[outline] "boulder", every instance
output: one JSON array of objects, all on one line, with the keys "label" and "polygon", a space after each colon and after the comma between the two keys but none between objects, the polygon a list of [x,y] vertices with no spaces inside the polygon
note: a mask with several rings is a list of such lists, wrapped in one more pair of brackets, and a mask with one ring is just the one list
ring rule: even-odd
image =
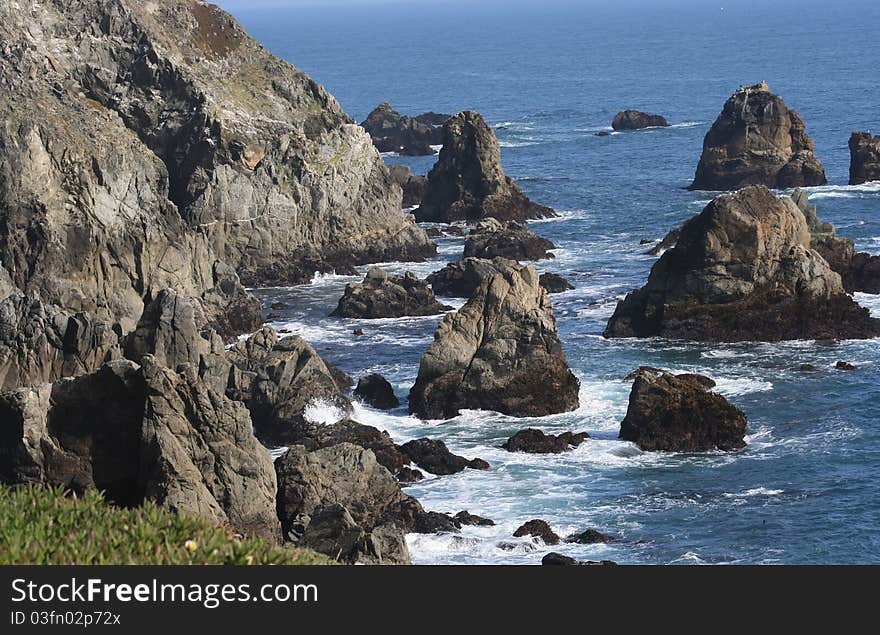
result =
[{"label": "boulder", "polygon": [[540,275],[539,280],[539,284],[550,294],[560,293],[575,289],[575,288],[569,281],[559,274],[548,272]]},{"label": "boulder", "polygon": [[323,505],[315,510],[297,543],[301,547],[310,549],[327,555],[342,563],[351,564],[386,565],[401,565],[410,564],[410,557],[404,534],[399,528],[391,524],[379,526],[368,532],[358,525],[344,506],[337,504]]},{"label": "boulder", "polygon": [[610,542],[616,539],[612,536],[608,535],[593,529],[588,529],[584,531],[570,536],[565,539],[565,542],[581,544],[598,544]]},{"label": "boulder", "polygon": [[417,222],[442,222],[465,221],[471,222],[490,217],[502,220],[518,220],[552,217],[556,215],[551,209],[532,202],[502,169],[500,146],[494,132],[477,112],[465,111],[448,120],[443,127],[442,149],[438,161],[428,175],[428,185],[420,206],[414,213]]},{"label": "boulder", "polygon": [[555,533],[547,522],[539,519],[534,519],[525,523],[516,530],[512,536],[519,537],[529,536],[541,539],[545,545],[551,546],[558,544],[560,540],[559,536]]},{"label": "boulder", "polygon": [[746,416],[722,396],[709,391],[703,383],[687,377],[680,377],[661,371],[643,370],[637,374],[631,391],[627,413],[621,425],[619,438],[634,443],[646,451],[700,452],[714,450],[730,451],[745,447]]},{"label": "boulder", "polygon": [[495,526],[496,523],[493,520],[472,514],[466,511],[461,511],[453,516],[453,519],[462,525],[475,526]]},{"label": "boulder", "polygon": [[518,262],[506,258],[496,257],[490,260],[479,258],[469,257],[457,262],[448,263],[444,268],[429,275],[426,279],[436,294],[446,297],[470,298],[486,279],[502,271],[519,268]]},{"label": "boulder", "polygon": [[450,452],[443,441],[434,439],[422,438],[404,443],[400,449],[414,463],[426,471],[436,475],[448,475],[460,472],[467,468],[483,470],[489,468],[488,464],[480,459],[469,460]]},{"label": "boulder", "polygon": [[485,280],[462,309],[445,317],[438,328],[434,340],[422,358],[417,379],[409,398],[410,412],[426,419],[442,419],[456,416],[462,408],[493,410],[515,416],[540,416],[573,410],[578,406],[579,382],[570,371],[558,336],[551,303],[545,290],[540,287],[538,275],[532,267],[497,273]]},{"label": "boulder", "polygon": [[376,148],[381,152],[391,152],[407,156],[421,156],[437,154],[433,147],[443,143],[442,125],[451,116],[429,113],[416,117],[402,116],[388,102],[383,102],[371,112],[361,125],[370,135]]},{"label": "boulder", "polygon": [[347,390],[355,385],[354,379],[349,375],[336,366],[330,363],[325,360],[325,364],[337,387],[341,391],[345,391]]},{"label": "boulder", "polygon": [[772,188],[785,188],[823,185],[827,182],[823,167],[814,154],[814,143],[806,132],[804,122],[796,112],[788,108],[781,97],[772,93],[765,82],[738,89],[726,102],[722,111],[705,137],[702,153],[691,188],[697,190],[732,190],[751,185],[762,185]]},{"label": "boulder", "polygon": [[579,433],[565,432],[559,435],[547,434],[537,429],[530,428],[521,430],[508,439],[501,447],[508,451],[541,454],[555,454],[565,452],[577,447],[590,436],[583,432]]},{"label": "boulder", "polygon": [[872,137],[871,132],[853,132],[849,141],[849,147],[851,156],[849,185],[857,185],[872,181],[880,181],[880,135]]},{"label": "boulder", "polygon": [[402,204],[404,208],[411,208],[419,205],[427,188],[427,177],[413,174],[408,166],[401,165],[395,165],[389,167],[392,180],[401,187],[403,194],[403,199]]},{"label": "boulder", "polygon": [[843,370],[848,371],[855,370],[858,368],[854,364],[844,361],[837,361],[834,367],[838,370]]},{"label": "boulder", "polygon": [[400,403],[395,394],[392,386],[385,378],[378,374],[370,374],[360,379],[354,392],[354,396],[365,403],[379,409],[387,410],[398,407]]},{"label": "boulder", "polygon": [[764,187],[751,187],[715,198],[698,216],[685,224],[676,246],[663,254],[653,267],[647,284],[620,301],[605,331],[605,337],[660,337],[706,341],[773,341],[799,339],[871,338],[880,334],[880,320],[874,319],[846,293],[841,280],[821,255],[810,248],[811,236],[804,214],[789,197],[778,198]]},{"label": "boulder", "polygon": [[395,317],[435,315],[452,309],[438,302],[429,286],[409,271],[404,275],[390,274],[377,267],[373,267],[367,273],[362,284],[347,284],[343,297],[331,315],[346,318],[371,319]]},{"label": "boulder", "polygon": [[548,250],[557,248],[553,242],[531,232],[525,224],[513,221],[502,223],[492,218],[479,223],[474,231],[466,238],[464,250],[464,259],[470,258],[493,259],[499,257],[511,260],[531,261],[555,258]]},{"label": "boulder", "polygon": [[424,480],[424,474],[418,470],[405,466],[400,468],[395,475],[399,483],[403,485],[415,483]]},{"label": "boulder", "polygon": [[625,110],[616,114],[612,123],[612,128],[617,131],[624,130],[634,130],[652,127],[668,127],[669,125],[666,119],[659,115],[650,114],[635,110]]}]

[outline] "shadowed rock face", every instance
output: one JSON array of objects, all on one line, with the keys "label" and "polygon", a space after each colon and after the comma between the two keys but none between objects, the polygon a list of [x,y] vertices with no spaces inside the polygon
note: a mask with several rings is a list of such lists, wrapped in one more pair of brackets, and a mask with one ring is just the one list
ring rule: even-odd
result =
[{"label": "shadowed rock face", "polygon": [[442,126],[451,116],[428,113],[415,117],[403,116],[392,108],[390,104],[384,102],[371,112],[365,121],[360,124],[370,135],[376,148],[381,152],[392,152],[408,156],[423,156],[437,154],[432,147],[442,143]]},{"label": "shadowed rock face", "polygon": [[806,132],[803,120],[763,83],[740,89],[730,97],[705,138],[702,153],[691,189],[704,190],[732,190],[751,185],[763,185],[773,188],[784,188],[823,185],[826,181],[823,167],[814,154],[814,144]]},{"label": "shadowed rock face", "polygon": [[627,110],[618,113],[614,118],[612,125],[613,130],[634,130],[652,127],[668,127],[669,125],[666,119],[659,115],[650,114],[635,110]]},{"label": "shadowed rock face", "polygon": [[531,202],[502,169],[500,147],[494,132],[477,112],[465,111],[450,119],[443,127],[443,146],[438,161],[428,175],[428,185],[420,207],[414,212],[418,222],[448,222],[465,220],[471,222],[490,217],[502,220],[518,220],[551,217],[556,215],[552,209]]},{"label": "shadowed rock face", "polygon": [[539,416],[572,410],[577,407],[579,382],[570,371],[558,337],[552,306],[545,290],[540,287],[538,275],[531,266],[519,270],[508,270],[487,278],[461,310],[446,316],[435,334],[435,338],[422,359],[417,380],[410,393],[410,412],[426,419],[452,418],[463,408],[492,410],[515,416]]},{"label": "shadowed rock face", "polygon": [[840,277],[818,253],[810,248],[811,238],[805,215],[789,197],[778,198],[764,187],[752,187],[717,197],[696,217],[683,226],[677,245],[662,255],[652,269],[648,283],[618,304],[605,332],[605,337],[663,337],[704,341],[728,341],[845,338],[868,338],[880,334],[880,323],[846,294]]},{"label": "shadowed rock face", "polygon": [[6,2],[0,8],[0,119],[0,262],[16,288],[73,313],[83,312],[93,321],[119,325],[124,334],[133,329],[147,300],[167,286],[178,289],[202,303],[207,322],[225,338],[258,328],[261,316],[258,302],[240,285],[238,273],[254,284],[266,281],[295,283],[311,277],[316,270],[378,260],[419,259],[434,253],[434,245],[401,210],[399,193],[366,133],[350,121],[333,98],[303,73],[266,53],[231,17],[213,5],[194,0],[69,2],[38,0],[23,7]]},{"label": "shadowed rock face", "polygon": [[627,415],[621,425],[619,438],[636,443],[643,450],[657,450],[691,452],[715,450],[733,450],[745,447],[746,417],[741,411],[729,403],[723,396],[708,391],[704,384],[685,375],[677,376],[660,371],[643,369],[637,372],[629,400]]},{"label": "shadowed rock face", "polygon": [[849,145],[851,156],[849,184],[856,185],[871,181],[880,181],[880,136],[872,137],[870,132],[853,132],[849,141]]},{"label": "shadowed rock face", "polygon": [[401,187],[403,194],[403,199],[402,204],[405,209],[419,205],[427,188],[427,177],[413,174],[409,167],[401,165],[388,166],[392,179]]}]

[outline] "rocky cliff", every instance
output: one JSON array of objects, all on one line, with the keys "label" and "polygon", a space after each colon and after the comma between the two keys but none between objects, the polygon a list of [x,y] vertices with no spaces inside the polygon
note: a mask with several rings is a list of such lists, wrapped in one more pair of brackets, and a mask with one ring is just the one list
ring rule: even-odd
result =
[{"label": "rocky cliff", "polygon": [[814,143],[806,133],[804,121],[796,112],[788,108],[780,96],[772,93],[768,85],[763,82],[737,90],[727,101],[722,111],[705,137],[702,153],[691,189],[706,190],[732,190],[751,185],[763,185],[773,188],[783,188],[822,185],[826,183],[823,166],[814,154]]},{"label": "rocky cliff", "polygon": [[249,284],[302,282],[320,269],[379,260],[422,258],[435,250],[425,235],[401,210],[401,196],[365,132],[351,122],[333,98],[302,72],[270,55],[221,9],[197,0],[138,2],[131,0],[37,0],[29,3],[5,2],[0,7],[0,264],[15,293],[24,292],[70,312],[82,312],[127,332],[138,322],[145,304],[163,287],[173,287],[202,302],[208,322],[226,335],[254,329],[260,322],[259,304],[243,290],[239,275]]}]

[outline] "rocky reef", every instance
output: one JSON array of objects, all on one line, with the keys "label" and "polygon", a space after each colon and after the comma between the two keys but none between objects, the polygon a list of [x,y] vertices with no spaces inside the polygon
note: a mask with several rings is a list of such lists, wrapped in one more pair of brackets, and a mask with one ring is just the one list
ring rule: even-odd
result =
[{"label": "rocky reef", "polygon": [[484,281],[463,308],[446,316],[438,328],[434,340],[422,358],[416,383],[410,392],[409,405],[411,413],[427,419],[444,419],[456,416],[462,408],[494,410],[508,415],[539,416],[577,409],[579,383],[568,367],[558,336],[551,303],[545,290],[541,288],[537,274],[531,266],[497,273]]},{"label": "rocky reef", "polygon": [[436,154],[434,147],[443,143],[442,126],[451,116],[434,113],[426,113],[414,117],[404,116],[392,108],[389,103],[383,102],[368,115],[361,125],[370,135],[376,148],[381,152],[391,152],[407,156],[423,156]]},{"label": "rocky reef", "polygon": [[814,143],[806,132],[804,121],[796,112],[788,108],[780,96],[772,93],[768,85],[763,82],[755,85],[740,88],[726,102],[721,112],[704,139],[702,154],[690,190],[733,190],[750,185],[764,185],[771,188],[785,188],[823,185],[827,182],[823,167],[814,154]]},{"label": "rocky reef", "polygon": [[418,222],[443,222],[464,221],[473,222],[490,217],[505,221],[510,220],[523,221],[529,219],[552,217],[556,215],[552,209],[532,202],[501,168],[501,149],[494,132],[478,112],[465,111],[448,120],[443,127],[443,146],[438,161],[428,175],[428,185],[420,206],[414,213]]},{"label": "rocky reef", "polygon": [[464,253],[464,258],[478,258],[490,260],[498,257],[513,260],[533,261],[545,259],[551,259],[555,256],[548,250],[555,249],[556,245],[551,241],[535,234],[529,230],[526,224],[514,221],[501,222],[493,218],[489,218],[478,223],[476,227],[467,237],[465,242]]},{"label": "rocky reef", "polygon": [[872,136],[870,132],[853,132],[849,141],[849,146],[851,158],[849,174],[849,185],[857,185],[871,181],[880,181],[880,136]]},{"label": "rocky reef", "polygon": [[635,130],[653,127],[668,127],[669,124],[665,118],[659,115],[645,113],[637,110],[625,110],[616,114],[612,123],[612,128],[617,131],[624,130]]},{"label": "rocky reef", "polygon": [[619,438],[635,443],[640,449],[648,451],[663,450],[667,451],[694,452],[714,450],[735,450],[746,446],[744,439],[747,423],[745,415],[722,396],[709,390],[701,378],[690,375],[676,375],[655,369],[643,368],[633,374],[634,380],[626,416],[621,425]]},{"label": "rocky reef", "polygon": [[772,341],[801,339],[868,338],[880,335],[880,323],[846,294],[841,278],[811,246],[811,236],[805,215],[789,197],[778,198],[764,187],[754,186],[715,198],[702,213],[685,224],[675,247],[665,252],[653,267],[646,285],[620,301],[605,331],[605,337],[662,337],[703,341]]},{"label": "rocky reef", "polygon": [[377,267],[373,267],[367,273],[362,284],[348,284],[336,308],[331,315],[339,317],[369,319],[396,317],[433,315],[445,312],[452,308],[438,302],[428,284],[409,272],[404,275],[390,274]]}]

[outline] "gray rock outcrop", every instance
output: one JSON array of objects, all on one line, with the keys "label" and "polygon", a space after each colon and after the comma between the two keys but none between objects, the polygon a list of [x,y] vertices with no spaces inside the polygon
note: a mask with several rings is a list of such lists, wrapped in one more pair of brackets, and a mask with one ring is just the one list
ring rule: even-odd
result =
[{"label": "gray rock outcrop", "polygon": [[513,221],[503,223],[491,218],[479,223],[466,239],[464,249],[464,258],[479,258],[486,259],[503,258],[519,261],[534,261],[554,258],[553,254],[548,251],[557,247],[553,242],[535,234],[529,230],[526,224]]},{"label": "gray rock outcrop", "polygon": [[702,213],[685,224],[676,246],[663,254],[653,267],[646,285],[620,301],[605,331],[606,337],[661,337],[707,341],[774,341],[796,339],[868,338],[880,335],[880,320],[874,319],[845,292],[841,278],[811,246],[811,236],[805,215],[789,197],[778,198],[764,187],[749,187],[734,193],[722,195],[713,200]]},{"label": "gray rock outcrop", "polygon": [[857,185],[872,181],[880,181],[880,135],[872,137],[871,132],[853,132],[849,141],[849,147],[851,156],[849,185]]},{"label": "gray rock outcrop", "polygon": [[796,112],[788,108],[781,97],[772,93],[765,82],[741,88],[729,98],[704,140],[703,149],[691,189],[702,190],[733,190],[751,185],[764,185],[771,188],[784,188],[823,185],[827,182],[823,167],[814,154],[814,143],[806,132],[804,121]]},{"label": "gray rock outcrop", "polygon": [[659,115],[645,113],[637,110],[627,110],[616,113],[612,123],[612,128],[617,131],[624,130],[635,130],[653,127],[668,127],[669,124],[665,118]]},{"label": "gray rock outcrop", "polygon": [[558,336],[551,303],[545,290],[540,287],[538,275],[531,266],[496,274],[485,280],[462,309],[445,317],[435,334],[435,339],[422,358],[416,383],[410,392],[409,405],[411,413],[427,419],[443,419],[456,416],[462,408],[493,410],[515,416],[539,416],[573,410],[578,406],[579,383],[569,369]]},{"label": "gray rock outcrop", "polygon": [[453,308],[439,303],[429,285],[408,271],[405,275],[391,274],[377,267],[373,267],[367,273],[362,283],[356,284],[348,284],[336,308],[330,315],[339,317],[369,319],[434,315],[447,311]]},{"label": "gray rock outcrop", "polygon": [[420,206],[414,213],[418,222],[442,222],[465,221],[474,222],[486,218],[523,221],[527,219],[551,217],[556,215],[552,209],[532,202],[502,169],[500,146],[494,132],[477,112],[465,111],[448,120],[443,128],[443,146],[438,161],[428,175],[428,186]]}]

